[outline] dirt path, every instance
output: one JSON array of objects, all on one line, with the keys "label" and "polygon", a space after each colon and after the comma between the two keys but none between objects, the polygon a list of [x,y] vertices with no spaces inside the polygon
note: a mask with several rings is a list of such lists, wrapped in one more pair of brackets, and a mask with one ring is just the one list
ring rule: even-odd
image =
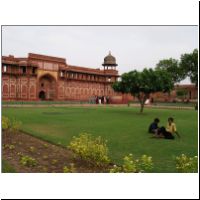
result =
[{"label": "dirt path", "polygon": [[[63,173],[63,167],[66,166],[69,168],[73,162],[74,168],[73,172],[77,173],[108,172],[104,169],[95,168],[90,166],[86,163],[79,159],[75,158],[73,152],[72,152],[66,148],[61,147],[47,142],[21,132],[17,133],[3,132],[2,142],[3,144],[3,148],[2,155],[3,159],[7,161],[16,171],[21,173],[48,172],[52,172]],[[29,167],[25,166],[20,163],[20,159],[22,155],[25,156],[29,156],[37,161],[37,165],[33,167]]]}]

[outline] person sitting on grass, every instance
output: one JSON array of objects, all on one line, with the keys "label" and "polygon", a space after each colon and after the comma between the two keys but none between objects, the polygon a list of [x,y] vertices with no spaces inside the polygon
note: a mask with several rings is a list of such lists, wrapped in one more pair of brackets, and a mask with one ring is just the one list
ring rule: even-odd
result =
[{"label": "person sitting on grass", "polygon": [[150,133],[157,134],[158,132],[158,128],[159,130],[158,123],[161,121],[157,118],[153,119],[155,120],[150,124],[148,131]]},{"label": "person sitting on grass", "polygon": [[168,117],[168,122],[166,128],[164,127],[159,128],[156,135],[155,136],[159,138],[171,139],[175,139],[174,134],[176,134],[180,139],[180,136],[177,131],[176,126],[175,122],[174,124],[174,120],[171,116],[169,119]]}]

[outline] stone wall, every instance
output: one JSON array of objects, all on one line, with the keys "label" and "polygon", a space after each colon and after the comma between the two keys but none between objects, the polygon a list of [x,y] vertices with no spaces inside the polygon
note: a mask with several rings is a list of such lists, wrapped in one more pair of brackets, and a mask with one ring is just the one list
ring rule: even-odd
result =
[{"label": "stone wall", "polygon": [[[75,81],[61,80],[59,81],[58,82],[58,100],[74,100],[87,101],[93,96],[101,96],[105,95],[108,96],[112,96],[116,95],[116,94],[111,87],[111,85],[105,85],[101,83],[89,82],[83,81],[85,82],[79,81]],[[105,94],[104,92],[105,90]]]},{"label": "stone wall", "polygon": [[2,78],[2,99],[5,100],[35,100],[37,99],[36,90],[37,92],[36,86],[37,86],[36,82],[36,77],[19,76],[5,75]]}]

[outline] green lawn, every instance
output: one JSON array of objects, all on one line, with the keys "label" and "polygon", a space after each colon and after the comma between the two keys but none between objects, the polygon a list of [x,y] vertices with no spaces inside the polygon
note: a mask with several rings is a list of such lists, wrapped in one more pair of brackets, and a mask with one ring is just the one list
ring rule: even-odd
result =
[{"label": "green lawn", "polygon": [[[15,118],[23,122],[22,129],[34,135],[54,143],[59,143],[65,146],[69,144],[72,136],[77,135],[82,132],[90,133],[96,136],[101,136],[107,140],[110,152],[110,156],[115,163],[120,163],[125,154],[132,153],[137,157],[145,154],[152,156],[155,165],[154,172],[176,172],[175,167],[174,157],[183,153],[190,156],[194,156],[198,154],[198,118],[197,111],[193,110],[179,110],[149,109],[145,109],[143,114],[139,114],[139,108],[127,107],[49,107],[44,108],[3,108],[2,114],[11,118]],[[165,125],[166,121],[169,116],[174,117],[179,132],[181,136],[181,139],[176,138],[174,141],[162,139],[153,139],[149,137],[152,136],[146,132],[150,122],[156,117],[159,117],[161,121],[160,125]]]}]

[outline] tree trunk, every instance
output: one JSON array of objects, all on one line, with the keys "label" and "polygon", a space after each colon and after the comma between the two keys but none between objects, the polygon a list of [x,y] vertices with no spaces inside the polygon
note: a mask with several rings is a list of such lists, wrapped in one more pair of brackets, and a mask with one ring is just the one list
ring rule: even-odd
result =
[{"label": "tree trunk", "polygon": [[140,113],[143,113],[144,105],[144,103],[142,101],[141,104]]},{"label": "tree trunk", "polygon": [[138,95],[138,98],[140,102],[141,107],[140,108],[140,113],[143,113],[145,102],[148,96],[147,94],[143,94],[142,96]]}]

